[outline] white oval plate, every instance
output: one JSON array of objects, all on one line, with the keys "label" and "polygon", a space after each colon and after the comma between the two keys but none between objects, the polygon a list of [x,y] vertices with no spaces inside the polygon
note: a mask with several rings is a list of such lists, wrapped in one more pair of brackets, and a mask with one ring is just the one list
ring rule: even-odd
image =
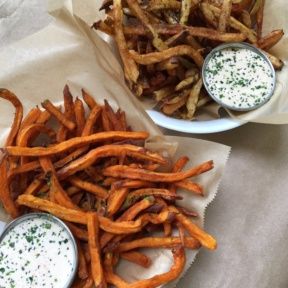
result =
[{"label": "white oval plate", "polygon": [[187,133],[204,134],[220,132],[236,128],[248,122],[245,121],[236,120],[229,118],[222,118],[213,120],[201,121],[191,121],[172,118],[165,115],[157,111],[153,110],[145,110],[148,114],[156,124],[162,127],[172,130]]}]

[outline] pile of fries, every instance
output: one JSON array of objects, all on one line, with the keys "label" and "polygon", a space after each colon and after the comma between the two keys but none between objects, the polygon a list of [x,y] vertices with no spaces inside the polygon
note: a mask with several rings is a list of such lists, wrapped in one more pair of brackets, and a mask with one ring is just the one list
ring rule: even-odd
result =
[{"label": "pile of fries", "polygon": [[158,107],[164,114],[183,119],[193,119],[201,109],[212,100],[203,87],[201,76],[201,68],[205,57],[214,47],[225,42],[240,42],[245,41],[265,51],[276,70],[280,70],[283,65],[282,61],[268,52],[283,37],[283,29],[275,30],[262,38],[264,0],[154,0],[148,1],[126,0],[105,0],[100,9],[106,11],[106,19],[94,23],[93,27],[115,38],[124,67],[125,78],[131,90],[138,96],[154,97]]},{"label": "pile of fries", "polygon": [[[190,217],[197,217],[197,213],[183,208],[175,201],[183,199],[177,192],[178,188],[187,190],[187,194],[192,193],[203,197],[203,188],[189,178],[211,170],[213,166],[213,161],[208,161],[192,168],[182,171],[189,159],[181,156],[173,165],[161,155],[150,151],[144,148],[144,143],[150,134],[146,132],[133,132],[126,122],[125,113],[119,109],[115,112],[106,100],[102,107],[86,91],[82,90],[83,101],[79,98],[73,99],[68,87],[64,87],[64,112],[48,100],[40,104],[45,109],[33,108],[23,119],[23,106],[17,97],[7,89],[0,89],[0,97],[11,102],[16,110],[14,120],[5,147],[1,148],[2,155],[0,165],[0,199],[6,211],[14,218],[28,212],[41,211],[50,213],[64,220],[70,228],[78,243],[79,261],[77,277],[72,287],[106,287],[111,284],[117,287],[140,288],[157,287],[179,277],[185,265],[185,249],[197,249],[202,246],[211,249],[216,249],[216,240],[191,221]],[[127,283],[114,272],[118,261],[122,258],[147,268],[152,264],[150,258],[138,249],[146,247],[171,249],[174,259],[174,263],[169,272],[132,283]],[[159,235],[155,238],[155,229]]]}]

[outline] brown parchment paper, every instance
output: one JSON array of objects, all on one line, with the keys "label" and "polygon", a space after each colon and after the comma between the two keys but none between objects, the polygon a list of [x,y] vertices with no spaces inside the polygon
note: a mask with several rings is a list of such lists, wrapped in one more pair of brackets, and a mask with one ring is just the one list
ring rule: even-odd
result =
[{"label": "brown parchment paper", "polygon": [[[275,92],[270,101],[260,108],[249,112],[236,112],[225,109],[230,117],[241,120],[253,122],[272,124],[288,124],[288,99],[287,95],[288,81],[288,16],[288,8],[287,1],[283,0],[267,0],[265,3],[263,35],[265,35],[275,29],[284,29],[285,34],[281,41],[271,50],[271,53],[281,58],[285,64],[282,70],[276,72],[277,82]],[[77,9],[76,13],[90,25],[97,20],[103,19],[104,15],[98,11],[103,1],[101,0],[85,0],[85,5],[79,0],[75,0],[74,2]],[[213,102],[204,107],[206,109],[201,109],[199,113],[195,114],[198,121],[202,121],[220,118],[220,106]],[[97,33],[106,41],[117,56],[118,56],[117,49],[113,40],[109,37],[100,32]],[[146,99],[142,99],[142,104],[145,109],[153,109],[155,103]],[[86,8],[90,6],[90,10]]]},{"label": "brown parchment paper", "polygon": [[[81,88],[86,88],[101,104],[106,97],[114,108],[119,106],[126,111],[128,120],[134,130],[148,130],[151,136],[146,145],[151,149],[176,157],[184,154],[189,156],[191,160],[189,167],[213,158],[216,168],[195,179],[205,187],[206,195],[202,198],[193,196],[187,192],[182,192],[186,200],[181,204],[188,208],[192,208],[199,212],[198,224],[203,226],[205,208],[215,197],[220,179],[224,171],[224,167],[229,155],[230,148],[224,145],[188,138],[163,136],[144,111],[139,103],[127,88],[124,82],[121,66],[105,42],[81,20],[73,15],[73,2],[67,1],[62,9],[57,11],[55,20],[49,26],[37,33],[10,46],[3,48],[0,52],[0,86],[12,90],[23,102],[25,112],[47,98],[56,103],[61,104],[63,86],[68,83],[74,96],[80,95]],[[144,270],[134,265],[128,267],[128,263],[123,261],[118,272],[127,280],[134,280],[147,277],[167,271],[172,261],[172,256],[169,250],[155,250],[148,252],[155,261],[150,269]],[[3,143],[8,134],[14,111],[11,105],[0,99],[0,147]],[[186,270],[193,261],[198,251],[189,252],[187,254]],[[8,217],[1,208],[0,213],[0,220],[7,223]],[[167,286],[174,287],[177,281]]]}]

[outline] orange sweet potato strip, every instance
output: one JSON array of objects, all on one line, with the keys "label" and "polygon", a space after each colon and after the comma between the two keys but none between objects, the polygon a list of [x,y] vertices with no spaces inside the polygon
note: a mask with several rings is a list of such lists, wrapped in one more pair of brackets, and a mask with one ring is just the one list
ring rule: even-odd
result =
[{"label": "orange sweet potato strip", "polygon": [[[179,172],[184,168],[187,163],[188,163],[189,159],[187,156],[183,156],[179,158],[174,164],[172,168],[172,172]],[[176,186],[173,184],[171,184],[169,188],[170,191],[174,193],[176,193]]]},{"label": "orange sweet potato strip", "polygon": [[151,259],[147,256],[144,254],[137,251],[128,251],[130,252],[125,252],[120,254],[120,257],[126,260],[139,265],[145,268],[149,268],[151,265]]},{"label": "orange sweet potato strip", "polygon": [[93,194],[102,199],[106,199],[108,196],[108,191],[104,188],[97,184],[86,181],[83,180],[76,176],[73,176],[68,179],[68,180],[71,184],[79,188],[89,192]]},{"label": "orange sweet potato strip", "polygon": [[182,214],[177,208],[173,206],[169,206],[169,211],[177,213],[175,217],[176,217],[177,221],[180,222],[185,229],[190,235],[196,239],[205,247],[212,250],[216,249],[217,245],[217,243],[215,239],[210,235],[204,231],[190,220],[190,219]]},{"label": "orange sweet potato strip", "polygon": [[44,156],[55,155],[66,151],[72,148],[83,146],[94,143],[97,143],[105,141],[110,140],[118,141],[127,139],[136,140],[147,139],[149,135],[147,132],[141,132],[119,131],[112,131],[108,132],[101,132],[87,136],[83,137],[75,137],[51,147],[31,147],[33,148],[27,147],[9,146],[3,149],[3,151],[8,153],[8,155],[19,156],[24,156],[39,157]]},{"label": "orange sweet potato strip", "polygon": [[[142,211],[150,207],[154,202],[154,198],[152,197],[148,197],[136,203],[125,211],[116,221],[118,222],[123,221],[128,221],[132,220]],[[101,249],[105,246],[106,246],[108,242],[112,240],[115,235],[107,232],[102,234],[100,241]]]},{"label": "orange sweet potato strip", "polygon": [[110,195],[107,202],[107,211],[108,217],[110,217],[117,213],[121,207],[125,200],[129,192],[129,189],[125,188],[121,188],[119,189],[113,190],[111,194],[111,198]]},{"label": "orange sweet potato strip", "polygon": [[205,196],[204,195],[203,187],[198,184],[191,181],[187,179],[184,179],[184,180],[177,182],[176,182],[173,184],[179,188],[181,188],[196,194],[201,196]]},{"label": "orange sweet potato strip", "polygon": [[92,165],[96,160],[100,158],[116,156],[121,156],[124,152],[128,156],[135,157],[133,158],[153,161],[158,163],[165,164],[166,160],[161,156],[159,154],[148,151],[142,147],[127,144],[119,145],[104,145],[91,150],[86,154],[76,160],[71,162],[66,166],[59,170],[57,174],[62,179],[86,168]]},{"label": "orange sweet potato strip", "polygon": [[77,129],[77,136],[81,136],[83,129],[84,128],[86,119],[85,118],[85,111],[84,106],[82,100],[77,97],[74,103],[74,108],[75,118]]},{"label": "orange sweet potato strip", "polygon": [[127,283],[114,273],[112,269],[105,269],[105,274],[107,282],[121,288],[154,288],[158,287],[179,277],[183,270],[185,265],[186,259],[184,250],[181,246],[176,248],[172,249],[173,259],[174,257],[174,262],[172,266],[168,272],[162,274],[156,275],[148,279],[140,280],[130,284]]},{"label": "orange sweet potato strip", "polygon": [[75,123],[70,120],[61,112],[57,109],[51,101],[47,99],[43,102],[41,104],[44,109],[45,109],[58,120],[60,124],[64,125],[65,127],[71,131],[75,129]]},{"label": "orange sweet potato strip", "polygon": [[50,213],[66,221],[82,224],[87,224],[87,220],[86,213],[79,210],[71,209],[64,207],[60,205],[47,200],[36,197],[32,195],[20,195],[17,199],[17,201],[16,201],[19,205],[23,205],[31,208],[36,209]]},{"label": "orange sweet potato strip", "polygon": [[[140,248],[172,248],[181,245],[181,241],[180,237],[144,237],[146,238],[142,238],[130,241],[120,243],[116,250],[118,251],[116,252],[123,252],[132,250]],[[200,245],[199,241],[192,237],[185,237],[184,240],[185,247],[189,249],[196,249],[200,248],[201,245]]]},{"label": "orange sweet potato strip", "polygon": [[10,193],[9,184],[7,175],[8,169],[8,165],[9,165],[7,157],[3,157],[2,162],[0,164],[0,198],[3,205],[6,211],[12,218],[17,218],[20,214],[20,212],[17,206],[13,200]]},{"label": "orange sweet potato strip", "polygon": [[85,230],[71,223],[67,222],[65,224],[67,225],[75,237],[79,239],[79,240],[88,241],[88,234],[87,230]]},{"label": "orange sweet potato strip", "polygon": [[89,274],[88,273],[87,265],[83,250],[81,245],[79,241],[77,241],[78,257],[78,277],[81,279],[85,279],[87,278]]},{"label": "orange sweet potato strip", "polygon": [[54,201],[67,208],[71,208],[76,210],[79,209],[72,201],[68,195],[63,189],[60,183],[57,178],[55,169],[49,157],[40,157],[39,160],[41,166],[46,174],[50,174],[50,178],[51,186],[49,193],[50,198],[54,203]]},{"label": "orange sweet potato strip", "polygon": [[98,105],[95,100],[85,89],[81,89],[83,99],[85,103],[86,103],[90,110],[92,110],[95,106],[99,106]]},{"label": "orange sweet potato strip", "polygon": [[83,129],[82,132],[81,136],[87,136],[93,134],[93,130],[94,126],[96,123],[101,114],[102,109],[100,106],[96,105],[91,109],[91,110],[89,115],[87,119]]},{"label": "orange sweet potato strip", "polygon": [[211,170],[213,167],[213,160],[202,163],[198,166],[191,168],[186,171],[173,173],[164,173],[151,171],[143,169],[132,168],[128,166],[122,165],[117,165],[108,167],[103,170],[103,175],[118,178],[139,179],[147,181],[156,182],[166,182],[170,183],[180,181],[187,178],[198,175],[207,171]]},{"label": "orange sweet potato strip", "polygon": [[96,213],[88,213],[87,218],[88,239],[89,249],[91,257],[91,266],[92,276],[94,281],[95,287],[100,287],[104,288],[107,287],[101,262],[101,254],[99,244],[99,222],[98,217]]},{"label": "orange sweet potato strip", "polygon": [[14,145],[15,141],[21,125],[21,123],[23,116],[23,108],[22,104],[15,94],[14,94],[10,91],[6,89],[0,88],[0,98],[2,98],[10,102],[14,106],[16,111],[15,114],[12,126],[4,146],[10,146]]},{"label": "orange sweet potato strip", "polygon": [[41,113],[37,119],[35,123],[42,124],[46,124],[49,120],[51,118],[51,114],[48,111],[44,110],[45,111],[41,111]]}]

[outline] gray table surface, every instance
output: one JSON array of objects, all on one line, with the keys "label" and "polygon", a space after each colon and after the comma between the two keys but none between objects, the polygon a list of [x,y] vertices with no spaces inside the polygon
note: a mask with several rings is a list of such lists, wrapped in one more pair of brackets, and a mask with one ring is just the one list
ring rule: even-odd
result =
[{"label": "gray table surface", "polygon": [[[288,155],[287,151],[288,135],[288,125],[276,126],[251,123],[230,131],[208,135],[189,135],[166,130],[164,132],[169,134],[200,138],[225,144],[232,147],[232,152],[215,201],[209,206],[206,216],[206,229],[218,238],[219,248],[214,252],[202,250],[186,276],[182,279],[177,287],[210,288],[251,288],[265,287],[284,288],[288,287],[288,275],[286,271],[288,266],[288,250],[286,246],[288,235],[288,186],[287,181]],[[46,12],[46,6],[45,1],[37,0],[0,0],[0,48],[37,31],[47,25],[51,19]]]}]

